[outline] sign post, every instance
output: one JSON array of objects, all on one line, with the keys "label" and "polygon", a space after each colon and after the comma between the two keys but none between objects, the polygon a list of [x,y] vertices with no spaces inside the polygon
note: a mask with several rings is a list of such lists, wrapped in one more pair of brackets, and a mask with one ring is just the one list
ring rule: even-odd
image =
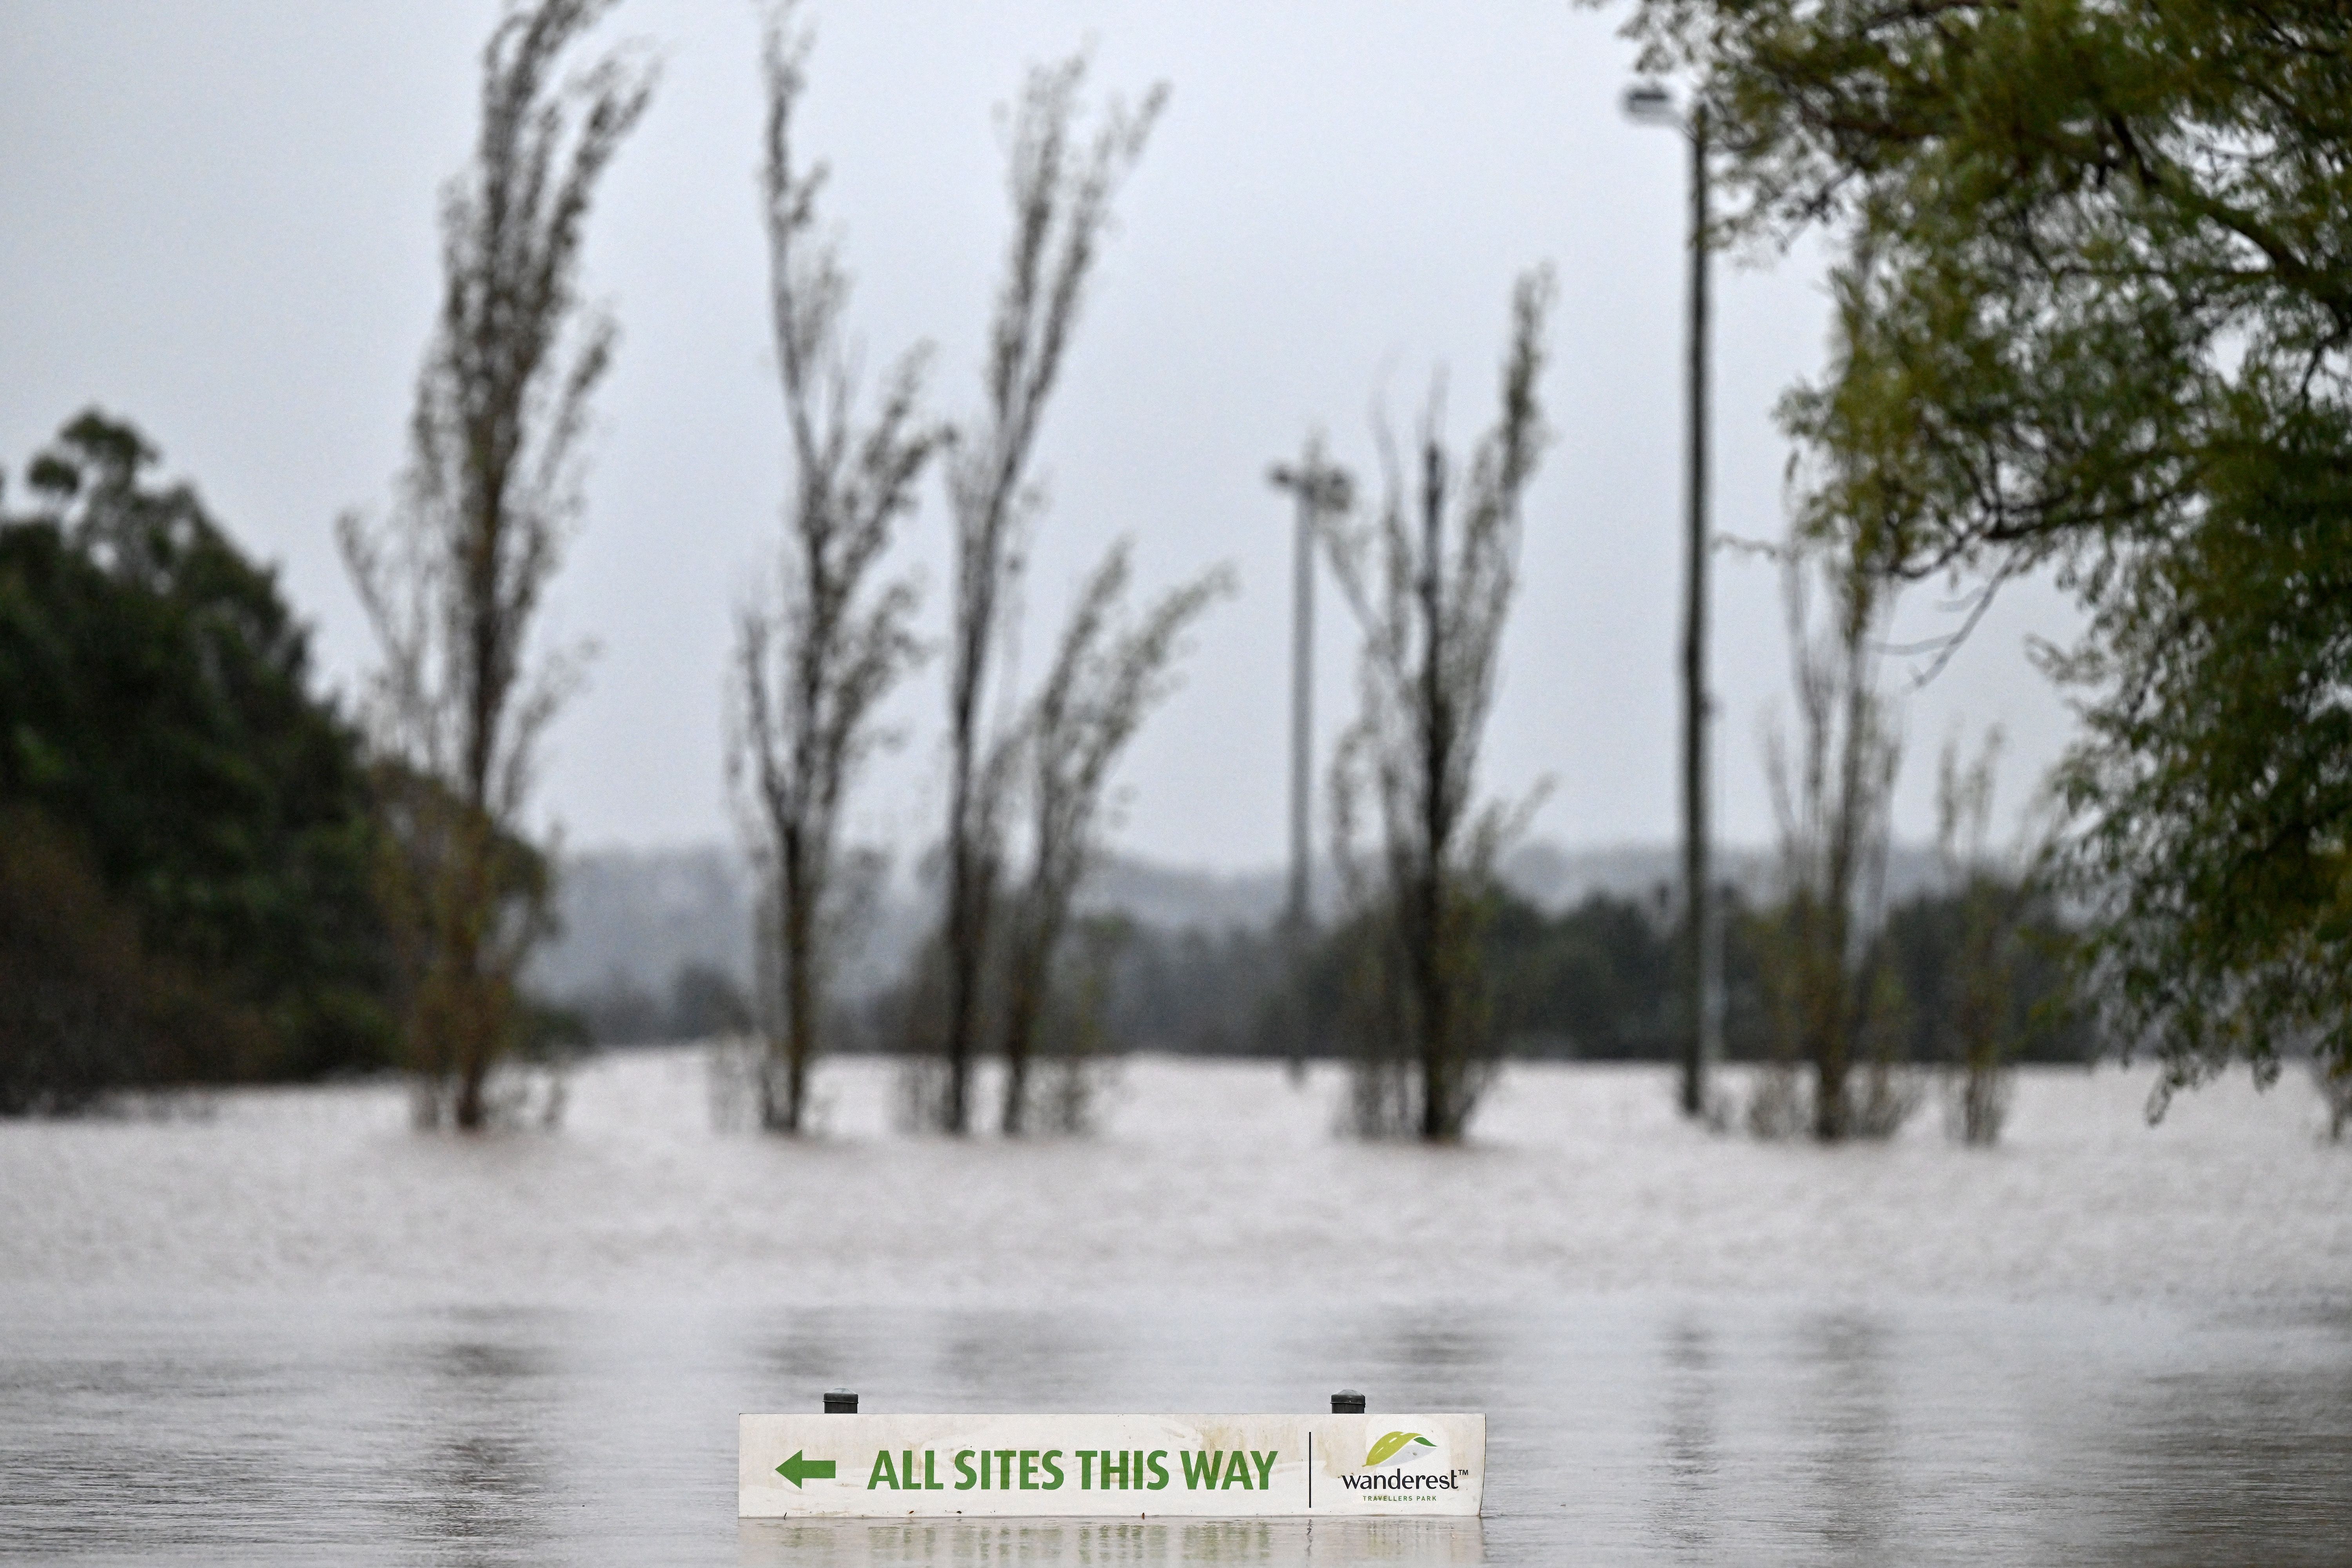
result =
[{"label": "sign post", "polygon": [[1479,1514],[1484,1481],[1485,1416],[1466,1414],[1379,1415],[1352,1413],[1327,1415],[743,1415],[739,1428],[739,1514],[741,1518],[1456,1516]]}]

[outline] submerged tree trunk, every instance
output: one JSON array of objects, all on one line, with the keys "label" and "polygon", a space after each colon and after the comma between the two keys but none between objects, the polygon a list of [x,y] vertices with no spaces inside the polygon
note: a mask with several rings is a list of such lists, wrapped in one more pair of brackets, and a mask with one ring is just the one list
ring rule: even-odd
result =
[{"label": "submerged tree trunk", "polygon": [[809,1065],[815,1053],[817,1023],[814,1008],[818,987],[815,971],[819,959],[814,905],[819,889],[812,878],[800,832],[789,831],[782,847],[783,1059],[782,1094],[775,1093],[772,1074],[763,1109],[763,1123],[771,1130],[796,1135],[803,1130]]}]

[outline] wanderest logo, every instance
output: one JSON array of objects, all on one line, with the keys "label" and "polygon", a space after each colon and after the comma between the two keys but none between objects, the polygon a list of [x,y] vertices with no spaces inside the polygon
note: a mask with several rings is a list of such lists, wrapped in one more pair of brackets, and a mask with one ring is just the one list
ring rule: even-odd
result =
[{"label": "wanderest logo", "polygon": [[1355,1473],[1343,1473],[1337,1478],[1347,1489],[1373,1501],[1435,1501],[1438,1494],[1458,1489],[1471,1472],[1459,1468],[1421,1468],[1444,1458],[1438,1443],[1418,1431],[1391,1430],[1370,1444],[1362,1465]]},{"label": "wanderest logo", "polygon": [[1436,1445],[1429,1438],[1417,1432],[1390,1431],[1372,1445],[1360,1468],[1375,1468],[1407,1447],[1408,1444],[1434,1448]]}]

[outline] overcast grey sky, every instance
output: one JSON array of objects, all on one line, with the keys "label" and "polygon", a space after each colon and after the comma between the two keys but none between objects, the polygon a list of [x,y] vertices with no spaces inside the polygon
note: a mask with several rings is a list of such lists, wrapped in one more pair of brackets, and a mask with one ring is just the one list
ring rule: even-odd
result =
[{"label": "overcast grey sky", "polygon": [[[1546,394],[1557,436],[1528,505],[1522,581],[1485,770],[1496,793],[1554,782],[1535,832],[1568,846],[1665,840],[1675,833],[1685,153],[1672,132],[1627,123],[1616,106],[1632,62],[1612,15],[1549,0],[1194,0],[1181,5],[1043,0],[835,2],[805,7],[819,33],[802,144],[834,165],[829,210],[857,284],[852,314],[875,363],[919,339],[937,344],[936,403],[959,414],[977,401],[977,349],[1004,233],[997,118],[1028,65],[1092,45],[1096,89],[1132,96],[1164,79],[1173,99],[1129,187],[1041,449],[1051,494],[1026,594],[1030,647],[1044,646],[1077,577],[1118,533],[1134,532],[1147,589],[1229,560],[1243,586],[1206,621],[1179,690],[1131,752],[1124,847],[1201,867],[1258,867],[1283,853],[1288,510],[1263,474],[1319,425],[1345,460],[1369,468],[1375,400],[1406,424],[1442,365],[1458,437],[1489,418],[1511,278],[1549,260],[1561,283]],[[373,653],[331,542],[338,511],[385,503],[436,291],[435,194],[471,143],[478,48],[499,9],[491,0],[357,6],[296,0],[12,0],[0,10],[0,458],[12,474],[64,418],[90,402],[136,420],[250,550],[278,563],[333,682],[349,687]],[[666,62],[655,106],[603,187],[585,279],[623,328],[619,362],[601,396],[586,521],[551,600],[549,631],[602,644],[588,687],[553,730],[541,805],[573,846],[672,844],[728,835],[721,678],[733,608],[765,570],[787,477],[767,336],[753,181],[759,108],[755,13],[741,0],[625,0],[603,36],[647,39]],[[1826,311],[1817,256],[1717,273],[1716,521],[1728,534],[1778,536],[1787,450],[1769,417],[1778,393],[1822,362]],[[1932,832],[1934,754],[1955,722],[2008,730],[2007,817],[2063,746],[2071,719],[2024,655],[2028,637],[2068,637],[2076,618],[2053,591],[2013,589],[1950,668],[1908,701],[1899,832]],[[1773,830],[1759,736],[1788,684],[1774,571],[1718,555],[1719,825],[1728,840],[1761,844]],[[908,743],[870,775],[858,831],[912,848],[940,811],[937,667],[894,707]],[[1322,598],[1318,728],[1328,742],[1352,706],[1350,631],[1328,588]],[[940,624],[944,519],[935,490],[908,535]],[[1915,637],[1954,623],[1938,590],[1912,592],[1896,635]]]}]

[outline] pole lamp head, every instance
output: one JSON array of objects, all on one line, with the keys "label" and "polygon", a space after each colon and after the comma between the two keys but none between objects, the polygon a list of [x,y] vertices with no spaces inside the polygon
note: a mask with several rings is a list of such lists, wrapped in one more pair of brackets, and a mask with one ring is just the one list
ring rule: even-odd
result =
[{"label": "pole lamp head", "polygon": [[1311,450],[1307,460],[1297,466],[1278,464],[1269,468],[1267,478],[1271,485],[1296,494],[1310,512],[1318,516],[1337,516],[1348,512],[1353,502],[1353,481],[1345,469],[1322,460],[1318,447]]},{"label": "pole lamp head", "polygon": [[1664,125],[1680,129],[1683,125],[1683,116],[1672,92],[1662,83],[1645,80],[1638,82],[1626,89],[1622,99],[1622,107],[1628,118],[1638,123]]}]

